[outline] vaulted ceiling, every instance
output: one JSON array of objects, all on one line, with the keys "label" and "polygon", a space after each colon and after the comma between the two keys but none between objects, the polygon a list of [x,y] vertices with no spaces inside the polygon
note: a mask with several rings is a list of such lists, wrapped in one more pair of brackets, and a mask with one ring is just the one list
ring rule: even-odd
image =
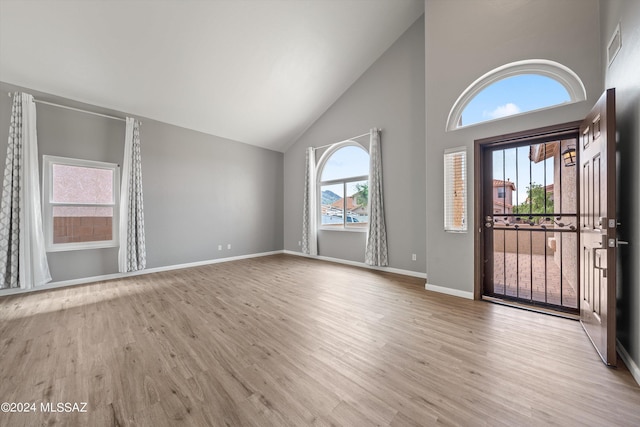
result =
[{"label": "vaulted ceiling", "polygon": [[190,0],[69,1],[57,0],[14,1],[0,0],[0,80],[40,91],[282,152],[301,134],[423,13],[425,3],[421,0]]}]

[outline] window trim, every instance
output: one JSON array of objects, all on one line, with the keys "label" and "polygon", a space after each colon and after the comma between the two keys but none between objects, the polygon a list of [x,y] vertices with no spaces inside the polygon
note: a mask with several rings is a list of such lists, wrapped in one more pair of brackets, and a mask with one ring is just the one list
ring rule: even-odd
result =
[{"label": "window trim", "polygon": [[[45,238],[45,247],[47,252],[55,252],[116,247],[119,247],[119,218],[120,188],[120,166],[112,163],[47,155],[43,155],[42,193],[43,226]],[[113,203],[109,204],[87,203],[59,203],[53,202],[53,165],[62,165],[100,169],[113,170]],[[53,243],[53,207],[58,206],[66,206],[112,207],[113,211],[112,222],[112,239],[101,241],[58,243]]]},{"label": "window trim", "polygon": [[[583,101],[587,99],[585,86],[577,74],[569,68],[557,62],[543,59],[530,59],[509,63],[492,70],[477,79],[462,92],[451,108],[446,124],[445,131],[451,131],[506,118],[571,104]],[[458,126],[463,111],[472,99],[490,85],[506,78],[525,74],[533,74],[551,78],[561,84],[568,92],[570,100],[564,103],[527,111],[509,116],[484,121],[467,125]]]},{"label": "window trim", "polygon": [[362,149],[369,155],[369,151],[364,145],[352,140],[348,140],[342,142],[336,143],[327,148],[321,156],[318,162],[316,178],[316,193],[317,207],[316,211],[317,218],[318,230],[327,231],[368,232],[368,227],[362,227],[350,226],[346,220],[346,213],[343,206],[343,222],[341,226],[334,225],[328,226],[322,224],[322,185],[329,185],[343,184],[343,194],[346,194],[346,186],[348,183],[366,180],[369,183],[369,175],[354,176],[324,181],[321,180],[323,170],[326,163],[331,156],[340,149],[350,146],[355,146]]}]

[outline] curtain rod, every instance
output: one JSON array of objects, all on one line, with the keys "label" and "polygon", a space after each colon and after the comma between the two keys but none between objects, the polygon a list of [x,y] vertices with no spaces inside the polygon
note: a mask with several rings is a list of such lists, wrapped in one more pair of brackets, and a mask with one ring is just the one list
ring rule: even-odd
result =
[{"label": "curtain rod", "polygon": [[[125,118],[94,112],[73,107],[63,105],[50,102],[36,99],[34,97],[34,102],[38,103],[57,107],[84,113],[93,115],[107,118],[122,121],[126,121]],[[12,93],[8,93],[8,97],[12,97]],[[143,122],[139,122],[140,124]]]},{"label": "curtain rod", "polygon": [[[356,136],[351,137],[344,140],[329,144],[317,147],[313,147],[315,151],[316,150],[324,148],[337,144],[359,138],[370,135],[372,133],[368,132],[367,133]],[[381,128],[376,130],[381,131],[384,130]]]}]

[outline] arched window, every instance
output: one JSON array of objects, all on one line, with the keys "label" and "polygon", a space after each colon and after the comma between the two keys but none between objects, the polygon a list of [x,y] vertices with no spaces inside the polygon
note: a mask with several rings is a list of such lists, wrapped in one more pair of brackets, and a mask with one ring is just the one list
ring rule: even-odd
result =
[{"label": "arched window", "polygon": [[563,65],[553,61],[545,60],[526,60],[512,63],[499,67],[485,74],[470,85],[459,97],[452,107],[447,122],[447,130],[454,130],[461,127],[523,113],[586,100],[586,92],[583,84],[578,76],[571,70]]},{"label": "arched window", "polygon": [[360,230],[367,231],[368,217],[367,211],[368,205],[369,154],[361,145],[353,141],[346,141],[330,147],[322,156],[318,165],[318,175],[319,183],[318,187],[319,225],[321,229]]}]

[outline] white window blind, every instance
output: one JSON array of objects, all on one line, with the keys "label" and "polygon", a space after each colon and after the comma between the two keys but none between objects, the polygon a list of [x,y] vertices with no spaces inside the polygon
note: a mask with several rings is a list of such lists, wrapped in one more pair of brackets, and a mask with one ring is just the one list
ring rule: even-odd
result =
[{"label": "white window blind", "polygon": [[467,232],[467,174],[466,147],[458,147],[445,150],[444,155],[444,230],[450,232]]}]

